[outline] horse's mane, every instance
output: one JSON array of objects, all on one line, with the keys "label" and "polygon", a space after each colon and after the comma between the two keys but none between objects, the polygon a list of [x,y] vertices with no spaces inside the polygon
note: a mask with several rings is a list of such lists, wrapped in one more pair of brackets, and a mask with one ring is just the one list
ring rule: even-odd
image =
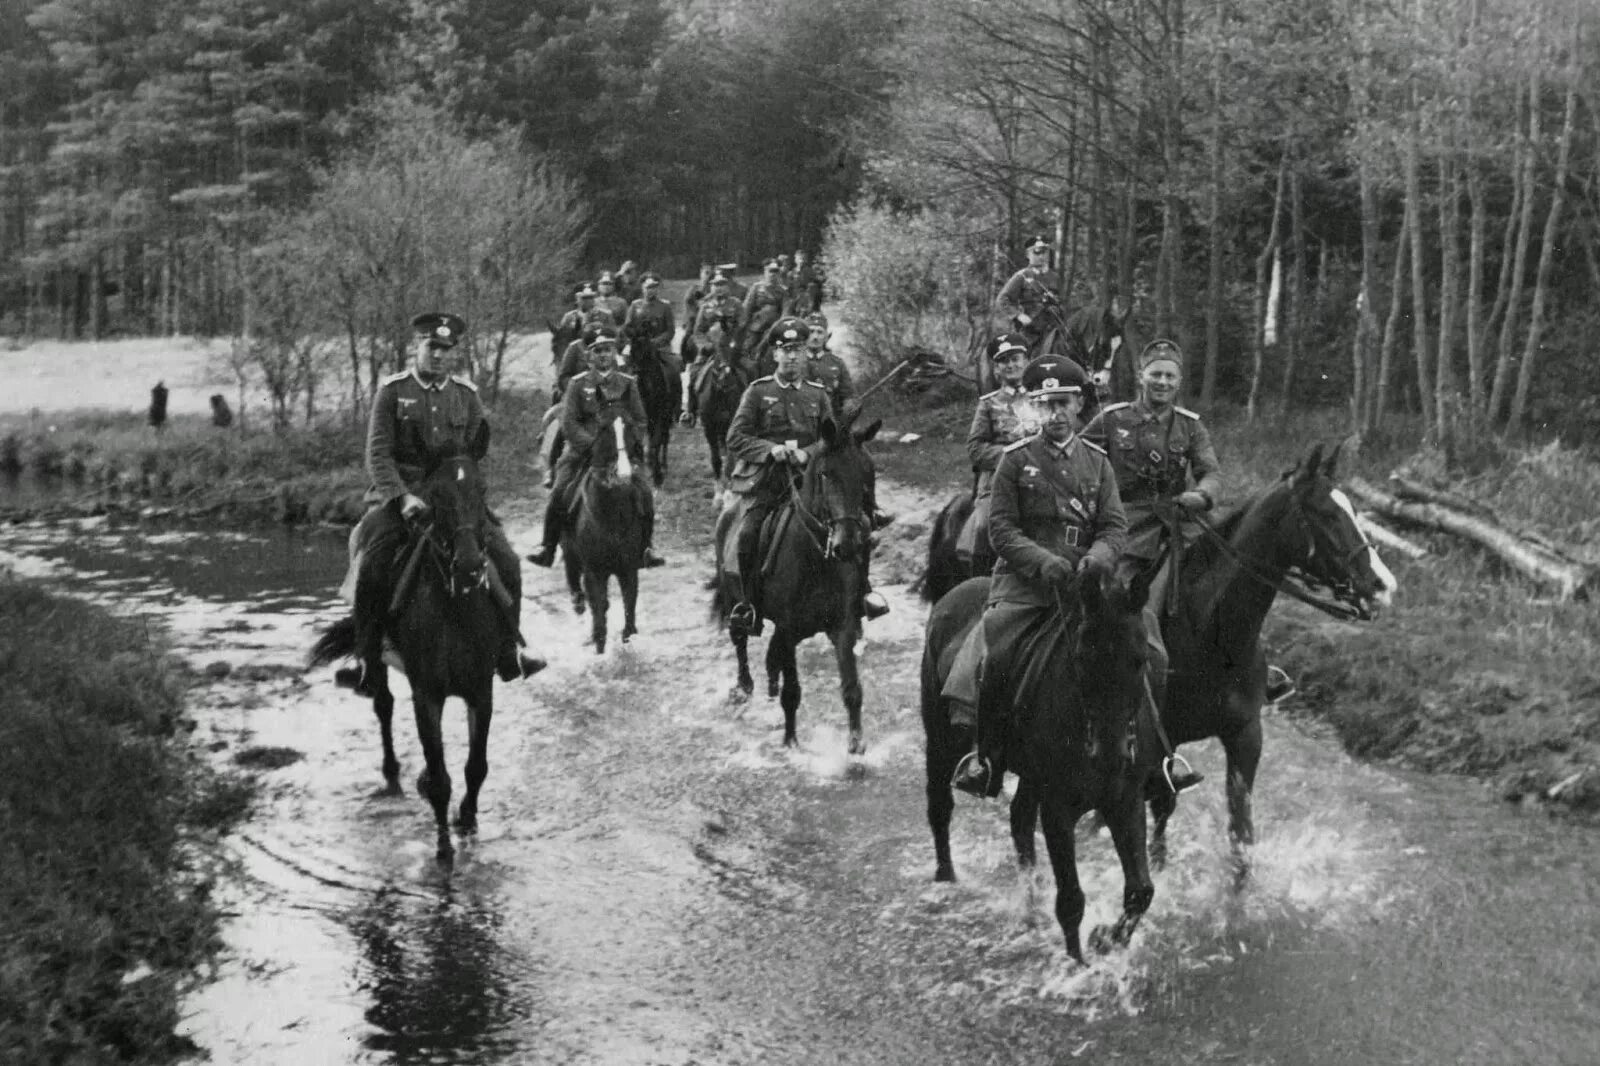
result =
[{"label": "horse's mane", "polygon": [[[1196,569],[1206,570],[1219,563],[1222,558],[1221,548],[1211,537],[1201,537],[1186,549],[1182,558],[1183,568],[1192,572]],[[1249,510],[1266,497],[1268,492],[1264,492],[1210,522],[1226,541],[1231,541]]]}]

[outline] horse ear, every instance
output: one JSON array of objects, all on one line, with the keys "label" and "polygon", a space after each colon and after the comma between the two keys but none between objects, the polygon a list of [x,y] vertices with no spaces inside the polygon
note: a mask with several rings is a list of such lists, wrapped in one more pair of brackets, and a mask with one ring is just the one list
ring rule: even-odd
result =
[{"label": "horse ear", "polygon": [[1329,480],[1335,479],[1337,462],[1342,450],[1344,443],[1342,439],[1325,459],[1322,465],[1322,471]]},{"label": "horse ear", "polygon": [[875,438],[882,426],[882,418],[874,419],[874,420],[864,428],[855,430],[853,435],[858,446],[863,445]]},{"label": "horse ear", "polygon": [[1322,461],[1322,446],[1320,442],[1312,447],[1313,449],[1307,459],[1294,470],[1294,481],[1298,484],[1302,484],[1316,476]]}]

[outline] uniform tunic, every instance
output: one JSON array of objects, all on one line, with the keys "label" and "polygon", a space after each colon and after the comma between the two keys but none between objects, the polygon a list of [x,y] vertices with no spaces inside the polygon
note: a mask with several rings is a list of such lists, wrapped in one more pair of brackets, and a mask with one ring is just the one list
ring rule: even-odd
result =
[{"label": "uniform tunic", "polygon": [[625,324],[637,335],[647,336],[659,351],[667,351],[677,328],[670,304],[658,297],[636,299],[630,306]]},{"label": "uniform tunic", "polygon": [[703,300],[693,326],[694,335],[703,341],[708,341],[708,332],[712,325],[721,323],[724,336],[731,342],[745,322],[743,304],[730,294],[717,295],[712,293]]},{"label": "uniform tunic", "polygon": [[1006,447],[1035,431],[1030,402],[1025,391],[1019,387],[1004,386],[979,398],[967,438],[967,448],[973,470],[979,474],[977,495],[983,497],[989,493],[992,480]]},{"label": "uniform tunic", "polygon": [[1043,327],[1037,320],[1047,304],[1053,304],[1060,289],[1060,278],[1055,271],[1047,269],[1042,270],[1029,266],[1018,271],[1011,276],[1002,288],[997,299],[999,310],[1014,318],[1020,313],[1025,313],[1033,320],[1025,329],[1031,333],[1042,333]]},{"label": "uniform tunic", "polygon": [[643,440],[647,430],[646,415],[635,378],[617,371],[604,375],[592,369],[576,377],[569,383],[563,405],[562,424],[568,447],[561,460],[564,465],[570,456],[575,463],[585,462],[603,424],[614,415],[619,416],[638,440]]},{"label": "uniform tunic", "polygon": [[1174,498],[1191,486],[1215,501],[1222,489],[1219,465],[1209,434],[1196,413],[1173,405],[1159,415],[1143,400],[1109,405],[1092,420],[1082,435],[1107,451],[1130,524],[1125,555],[1151,561],[1159,556],[1165,525],[1153,512],[1155,501]]},{"label": "uniform tunic", "polygon": [[483,409],[475,388],[470,383],[446,376],[427,384],[414,369],[384,378],[374,401],[367,441],[367,467],[371,482],[364,499],[370,504],[383,505],[408,493],[423,479],[425,469],[444,454],[468,452],[484,421]]},{"label": "uniform tunic", "polygon": [[1075,435],[1060,447],[1042,433],[1014,443],[1006,449],[994,476],[989,537],[998,556],[989,598],[991,604],[1006,602],[1036,606],[1054,605],[1056,591],[1043,579],[1043,565],[1052,557],[1063,559],[1073,568],[1087,554],[1097,556],[1109,572],[1122,548],[1127,522],[1110,462],[1100,449]]},{"label": "uniform tunic", "polygon": [[596,305],[597,309],[604,310],[610,314],[613,324],[620,325],[625,319],[629,304],[622,296],[614,295],[602,295],[597,298]]},{"label": "uniform tunic", "polygon": [[824,349],[819,353],[809,353],[804,375],[806,379],[819,385],[828,393],[835,419],[842,419],[845,405],[854,397],[853,382],[849,371],[842,359],[830,350]]},{"label": "uniform tunic", "polygon": [[792,383],[781,382],[776,376],[766,376],[752,383],[745,391],[727,433],[726,441],[728,453],[737,461],[729,481],[735,492],[748,493],[755,489],[770,465],[769,458],[772,446],[793,441],[813,457],[822,451],[821,424],[832,417],[828,395],[820,385],[802,379]]}]

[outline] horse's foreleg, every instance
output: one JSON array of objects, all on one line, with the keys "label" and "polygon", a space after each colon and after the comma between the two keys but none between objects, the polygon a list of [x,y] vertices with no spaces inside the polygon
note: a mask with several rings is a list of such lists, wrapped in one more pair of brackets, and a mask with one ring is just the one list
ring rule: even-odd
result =
[{"label": "horse's foreleg", "polygon": [[1124,879],[1123,910],[1117,922],[1110,928],[1098,927],[1090,934],[1091,949],[1101,952],[1127,944],[1153,899],[1154,889],[1151,877],[1142,797],[1138,789],[1126,788],[1113,804],[1101,808],[1101,815],[1110,829],[1122,868]]},{"label": "horse's foreleg", "polygon": [[[1165,867],[1167,860],[1167,842],[1166,835],[1168,823],[1176,809],[1177,797],[1167,790],[1165,783],[1162,782],[1156,786],[1155,794],[1149,799],[1149,807],[1151,818],[1151,827],[1149,841],[1149,855],[1152,866],[1158,870]],[[1158,771],[1152,776],[1152,780],[1160,776]]]},{"label": "horse's foreleg", "polygon": [[776,626],[771,645],[781,647],[780,659],[782,683],[780,693],[780,702],[784,715],[784,746],[789,747],[798,747],[797,730],[797,712],[801,697],[801,687],[799,682],[796,651],[797,641],[792,635]]},{"label": "horse's foreleg", "polygon": [[841,686],[841,695],[847,711],[849,732],[848,751],[850,755],[863,755],[866,750],[861,713],[863,694],[856,653],[857,630],[852,623],[829,634],[834,649]]},{"label": "horse's foreleg", "polygon": [[949,829],[954,806],[951,779],[962,752],[956,748],[949,725],[935,717],[941,710],[928,702],[939,698],[936,684],[930,694],[927,690],[929,683],[924,681],[924,719],[927,735],[925,756],[927,817],[933,837],[936,856],[935,881],[956,881],[949,841]]},{"label": "horse's foreleg", "polygon": [[585,569],[583,576],[583,586],[590,609],[591,619],[591,636],[589,642],[593,644],[596,654],[604,654],[607,636],[608,596],[607,587],[609,579],[606,574]]},{"label": "horse's foreleg", "polygon": [[617,575],[618,584],[624,610],[624,627],[621,633],[621,640],[625,643],[638,632],[636,621],[636,610],[639,582],[637,569],[627,569]]},{"label": "horse's foreleg", "polygon": [[1252,813],[1252,792],[1262,750],[1262,729],[1258,713],[1243,727],[1222,739],[1227,765],[1226,790],[1229,812],[1229,833],[1233,854],[1236,882],[1241,882],[1249,875],[1250,849],[1256,841]]},{"label": "horse's foreleg", "polygon": [[394,749],[393,726],[394,697],[387,683],[387,667],[379,664],[371,681],[374,689],[373,708],[379,723],[383,754],[382,770],[385,786],[377,793],[381,796],[399,796],[402,791],[399,779],[399,763]]},{"label": "horse's foreleg", "polygon": [[777,698],[781,690],[783,663],[783,655],[780,641],[777,637],[781,631],[775,630],[773,638],[769,640],[764,660],[767,679],[767,694],[769,699]]},{"label": "horse's foreleg", "polygon": [[1080,936],[1080,926],[1085,907],[1085,897],[1078,879],[1075,852],[1075,824],[1078,814],[1064,799],[1046,792],[1041,798],[1040,809],[1043,832],[1057,887],[1055,914],[1065,937],[1068,953],[1079,963],[1085,963]]},{"label": "horse's foreleg", "polygon": [[452,786],[444,758],[441,723],[444,695],[424,692],[419,684],[414,682],[413,702],[419,740],[426,763],[417,780],[417,790],[432,806],[435,816],[438,844],[436,858],[441,864],[448,865],[453,861],[454,849],[448,826],[448,809]]},{"label": "horse's foreleg", "polygon": [[469,754],[465,770],[466,792],[458,810],[457,827],[462,833],[476,833],[479,793],[488,771],[487,754],[487,742],[492,716],[492,685],[485,683],[480,693],[473,699],[467,701],[469,740]]},{"label": "horse's foreleg", "polygon": [[749,665],[748,636],[742,632],[730,632],[730,639],[735,649],[737,664],[736,692],[739,698],[748,699],[753,690],[754,684]]},{"label": "horse's foreleg", "polygon": [[1018,778],[1018,785],[1009,809],[1010,828],[1018,865],[1025,872],[1032,871],[1036,865],[1035,832],[1038,824],[1039,806],[1038,792],[1027,778]]},{"label": "horse's foreleg", "polygon": [[575,613],[581,615],[586,611],[586,601],[582,583],[582,573],[580,563],[576,555],[570,549],[571,539],[564,539],[562,543],[562,554],[564,571],[572,605]]}]

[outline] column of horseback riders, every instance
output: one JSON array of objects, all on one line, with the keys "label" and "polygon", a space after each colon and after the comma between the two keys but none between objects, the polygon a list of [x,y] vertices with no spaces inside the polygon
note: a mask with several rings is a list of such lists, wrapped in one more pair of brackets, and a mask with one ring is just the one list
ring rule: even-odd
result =
[{"label": "column of horseback riders", "polygon": [[[1221,468],[1200,416],[1176,403],[1183,382],[1184,353],[1173,340],[1155,339],[1137,354],[1138,395],[1131,401],[1104,404],[1104,368],[1054,348],[1061,332],[1060,280],[1050,268],[1050,242],[1034,237],[1026,246],[1029,264],[1008,279],[995,304],[1012,326],[986,349],[999,386],[978,399],[967,443],[976,480],[973,514],[959,534],[958,551],[992,579],[983,619],[960,650],[942,696],[969,750],[955,772],[954,786],[978,796],[998,795],[1011,710],[991,697],[1027,652],[1019,640],[1087,574],[1120,578],[1155,571],[1144,619],[1150,655],[1144,712],[1158,723],[1167,670],[1160,623],[1169,583],[1166,542],[1181,532],[1170,514],[1210,511],[1220,494]],[[655,273],[638,274],[631,262],[574,291],[574,307],[553,331],[561,352],[543,446],[549,492],[541,545],[527,560],[550,567],[595,443],[619,423],[632,443],[645,437],[645,410],[638,383],[618,362],[625,350],[644,345],[661,355],[688,424],[713,417],[714,396],[731,376],[738,399],[722,440],[734,463],[728,484],[738,498],[730,557],[723,563],[737,590],[729,628],[746,636],[761,632],[760,585],[763,528],[825,445],[823,423],[847,427],[859,413],[850,372],[829,347],[822,273],[800,253],[767,261],[761,280],[746,290],[732,276],[733,265],[706,264],[685,302],[685,344],[672,352],[678,322]],[[358,669],[340,672],[340,680],[362,692],[382,652],[383,628],[401,594],[396,554],[407,527],[427,510],[416,485],[445,455],[484,455],[489,430],[473,385],[448,373],[449,355],[468,327],[457,315],[428,313],[414,319],[417,340],[412,367],[381,382],[366,443],[371,509],[350,538]],[[520,568],[492,512],[483,539],[486,577],[509,622],[496,662],[502,680],[525,678],[538,666],[517,650]],[[663,565],[652,543],[654,509],[651,485],[641,463],[631,468],[644,529],[640,568]],[[889,606],[865,581],[870,553],[863,553],[859,612],[868,620],[886,614]],[[1163,778],[1175,793],[1201,780],[1169,747]],[[862,509],[874,531],[893,519],[878,508],[871,474],[864,479]]]}]

